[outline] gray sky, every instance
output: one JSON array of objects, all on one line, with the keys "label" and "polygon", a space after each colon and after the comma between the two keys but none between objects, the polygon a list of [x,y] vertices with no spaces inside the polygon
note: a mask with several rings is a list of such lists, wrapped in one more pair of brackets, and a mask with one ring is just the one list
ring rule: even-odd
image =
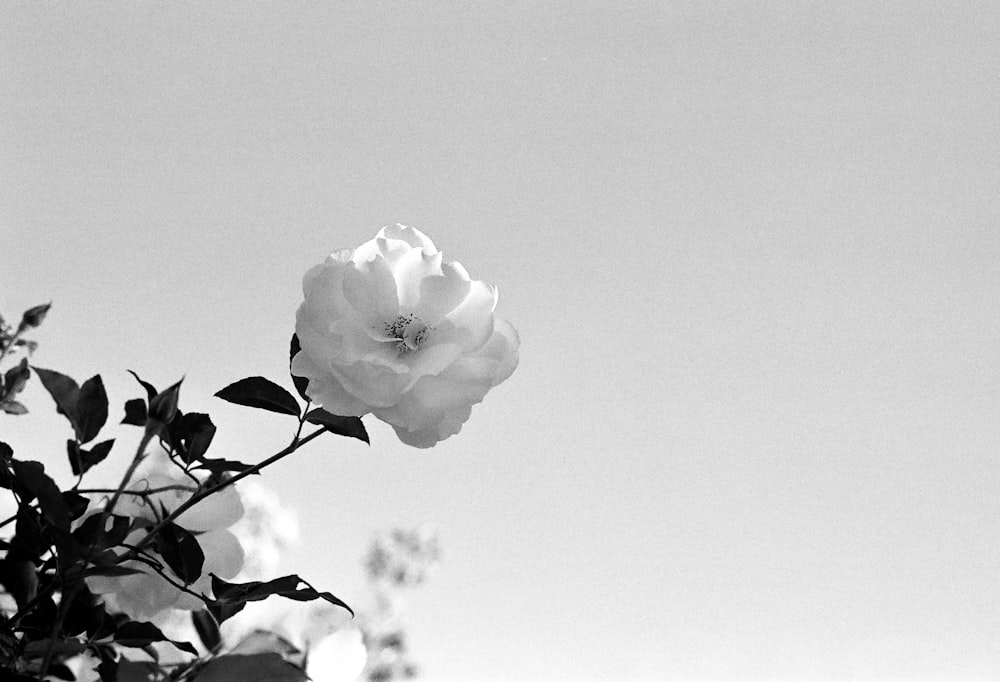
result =
[{"label": "gray sky", "polygon": [[[311,446],[264,477],[302,513],[304,543],[284,565],[355,604],[363,598],[359,558],[375,530],[423,522],[439,523],[447,557],[435,580],[415,596],[409,616],[414,652],[429,680],[668,679],[995,679],[1000,673],[1000,485],[998,260],[1000,256],[1000,12],[994,3],[44,3],[11,3],[0,28],[0,310],[7,314],[53,299],[36,362],[82,379],[100,371],[117,403],[140,394],[126,368],[163,386],[186,374],[182,408],[210,411],[219,427],[217,454],[255,460],[281,447],[290,434],[283,419],[223,405],[210,394],[236,379],[259,373],[283,382],[302,273],[333,249],[358,246],[388,221],[416,225],[475,276],[500,286],[500,310],[522,333],[521,367],[477,407],[461,434],[426,452],[399,445],[389,428],[369,418],[373,448],[336,440]],[[36,417],[2,420],[4,440],[67,474],[61,442],[68,431],[37,387],[25,396]]]}]

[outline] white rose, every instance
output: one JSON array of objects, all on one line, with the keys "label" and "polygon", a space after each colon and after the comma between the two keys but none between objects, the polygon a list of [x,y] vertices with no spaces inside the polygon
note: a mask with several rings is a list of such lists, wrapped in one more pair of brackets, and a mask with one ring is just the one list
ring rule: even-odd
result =
[{"label": "white rose", "polygon": [[[177,525],[195,534],[205,556],[201,577],[187,587],[195,593],[211,595],[210,572],[228,580],[237,575],[243,566],[244,554],[242,546],[228,528],[240,520],[244,512],[239,493],[231,486],[208,497],[180,515],[176,521]],[[147,620],[170,608],[192,610],[203,608],[203,602],[173,586],[144,563],[132,560],[121,565],[139,572],[123,576],[90,576],[85,579],[90,590],[110,600],[110,606],[136,619]],[[128,488],[132,491],[158,490],[147,495],[123,494],[116,506],[115,513],[139,519],[149,528],[157,523],[164,508],[169,513],[187,501],[193,493],[193,481],[172,468],[163,453],[155,453],[144,463]],[[183,582],[165,563],[155,550],[147,547],[146,552],[162,564],[164,572],[178,583]],[[128,535],[124,543],[131,546],[145,536],[147,528],[138,528]]]},{"label": "white rose", "polygon": [[305,299],[297,311],[296,332],[302,350],[293,358],[291,373],[308,379],[307,396],[329,412],[344,416],[360,416],[370,413],[393,426],[400,439],[411,446],[428,447],[458,432],[471,413],[471,406],[481,401],[489,390],[509,377],[518,363],[518,334],[508,322],[494,316],[497,299],[497,288],[472,279],[458,262],[446,262],[429,238],[414,228],[398,225],[383,227],[375,238],[354,250],[339,250],[304,275],[303,287]]}]

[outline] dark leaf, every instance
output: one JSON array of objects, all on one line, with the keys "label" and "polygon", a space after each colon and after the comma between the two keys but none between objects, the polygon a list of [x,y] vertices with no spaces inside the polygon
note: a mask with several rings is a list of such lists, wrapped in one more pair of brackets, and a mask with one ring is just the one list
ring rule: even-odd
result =
[{"label": "dark leaf", "polygon": [[70,515],[71,520],[75,520],[82,516],[86,511],[90,503],[90,499],[81,494],[71,490],[62,492],[62,496]]},{"label": "dark leaf", "polygon": [[[92,548],[94,553],[90,559],[95,563],[101,563],[101,557],[98,553],[105,549],[119,545],[125,538],[131,529],[132,521],[128,516],[112,514],[110,528],[106,528],[102,534],[99,525],[102,515],[96,513],[85,518],[83,522],[73,531],[72,535],[80,546]],[[108,558],[114,562],[116,558],[112,553]]]},{"label": "dark leaf", "polygon": [[146,424],[147,416],[146,402],[141,399],[131,399],[126,402],[125,407],[125,416],[121,423],[130,425],[143,426]]},{"label": "dark leaf", "polygon": [[[105,459],[108,455],[113,445],[115,439],[109,439],[96,444],[89,451],[82,448],[78,448],[77,459],[79,466],[79,471],[74,465],[73,473],[77,475],[85,473],[91,468]],[[71,455],[71,465],[74,464],[72,453]],[[73,441],[68,441],[68,444]]]},{"label": "dark leaf", "polygon": [[216,603],[234,604],[265,599],[271,595],[275,595],[298,601],[309,601],[321,598],[332,604],[344,608],[354,615],[353,610],[344,602],[328,592],[319,592],[308,583],[297,575],[290,575],[264,582],[255,581],[247,583],[229,583],[212,574],[212,588]]},{"label": "dark leaf", "polygon": [[306,416],[307,422],[326,427],[327,431],[338,435],[355,438],[370,444],[369,437],[361,418],[354,416],[340,416],[332,414],[321,408],[317,408],[308,412]]},{"label": "dark leaf", "polygon": [[131,568],[125,566],[110,564],[112,565],[93,566],[86,569],[84,573],[86,577],[97,576],[120,577],[144,573],[141,569]]},{"label": "dark leaf", "polygon": [[194,468],[207,470],[213,473],[232,472],[242,472],[254,466],[233,460],[221,459],[204,459]]},{"label": "dark leaf", "polygon": [[81,653],[87,648],[84,643],[74,640],[52,640],[47,638],[45,639],[35,640],[25,645],[24,652],[25,656],[29,658],[42,658],[50,647],[57,656],[73,656]]},{"label": "dark leaf", "polygon": [[79,429],[78,437],[82,443],[86,443],[94,439],[107,420],[108,414],[108,398],[100,375],[96,375],[84,383],[80,390],[76,407],[76,416]]},{"label": "dark leaf", "polygon": [[206,610],[201,610],[191,612],[192,622],[201,641],[207,650],[214,652],[222,645],[222,639],[218,624],[213,616]]},{"label": "dark leaf", "polygon": [[5,413],[15,415],[23,415],[28,413],[28,409],[21,403],[15,400],[9,399],[1,403],[0,402],[0,407]]},{"label": "dark leaf", "polygon": [[208,662],[197,676],[197,682],[306,682],[310,679],[303,670],[284,660],[279,653],[262,653],[249,655],[232,654],[217,657]]},{"label": "dark leaf", "polygon": [[18,510],[15,525],[15,534],[12,540],[10,553],[10,557],[36,559],[48,549],[51,543],[43,536],[41,516],[35,510],[27,506],[21,506]]},{"label": "dark leaf", "polygon": [[4,400],[11,398],[22,391],[28,378],[30,378],[30,372],[26,357],[18,363],[18,364],[7,371],[4,375],[2,384],[3,388],[1,396]]},{"label": "dark leaf", "polygon": [[56,403],[58,412],[66,416],[76,429],[76,406],[80,391],[79,387],[72,378],[57,372],[32,366],[32,368],[41,380],[44,387],[50,394]]},{"label": "dark leaf", "polygon": [[[309,381],[306,377],[302,377],[290,374],[294,385],[298,393],[305,401],[310,402],[310,399],[306,393]],[[300,352],[301,348],[297,334],[293,334],[291,338],[289,358],[289,368],[291,371],[291,363],[295,356]]]},{"label": "dark leaf", "polygon": [[78,635],[84,632],[94,632],[101,629],[104,625],[104,621],[107,615],[100,598],[96,597],[84,584],[80,584],[69,607],[63,632],[72,635]]},{"label": "dark leaf", "polygon": [[204,562],[204,554],[195,536],[189,531],[173,523],[169,523],[160,532],[156,540],[159,552],[167,564],[185,584],[190,584],[197,580],[201,575]]},{"label": "dark leaf", "polygon": [[22,319],[19,325],[19,332],[31,328],[36,328],[41,324],[48,312],[52,302],[32,307],[23,313]]},{"label": "dark leaf", "polygon": [[69,511],[58,487],[53,480],[44,473],[44,467],[40,462],[14,460],[11,464],[16,480],[15,484],[21,493],[23,502],[36,496],[39,501],[39,506],[45,519],[54,526],[67,530],[69,529],[70,517]]},{"label": "dark leaf", "polygon": [[190,644],[186,642],[175,641],[167,638],[157,626],[149,622],[129,621],[118,626],[114,639],[117,644],[132,648],[141,648],[156,642],[168,642],[185,652],[197,655],[197,650]]},{"label": "dark leaf", "polygon": [[274,412],[299,416],[300,412],[298,404],[294,397],[283,388],[265,378],[257,376],[243,379],[230,385],[216,393],[215,396],[236,404],[268,410]]},{"label": "dark leaf", "polygon": [[0,441],[0,487],[7,489],[11,489],[14,482],[14,478],[9,465],[13,456],[13,449],[7,444]]},{"label": "dark leaf", "polygon": [[127,370],[147,392],[147,400],[151,401],[159,392],[153,385],[143,380],[132,370]]},{"label": "dark leaf", "polygon": [[177,411],[179,396],[179,390],[183,379],[153,397],[150,401],[148,414],[149,420],[158,422],[161,424],[170,424],[173,420]]},{"label": "dark leaf", "polygon": [[181,418],[179,428],[181,441],[184,447],[184,458],[186,463],[201,460],[210,445],[217,429],[207,414],[197,413],[187,413]]},{"label": "dark leaf", "polygon": [[33,599],[37,593],[38,583],[37,569],[33,561],[25,559],[7,557],[0,561],[0,582],[8,594],[14,598],[18,605],[22,606]]}]

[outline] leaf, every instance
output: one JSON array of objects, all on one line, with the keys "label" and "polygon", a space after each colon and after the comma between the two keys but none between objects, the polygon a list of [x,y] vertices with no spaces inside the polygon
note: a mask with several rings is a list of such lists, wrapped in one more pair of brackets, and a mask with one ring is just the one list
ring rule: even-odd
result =
[{"label": "leaf", "polygon": [[141,569],[132,568],[120,565],[104,565],[89,567],[84,571],[84,575],[88,577],[96,576],[119,577],[144,573]]},{"label": "leaf", "polygon": [[126,402],[125,407],[125,416],[121,423],[130,425],[145,426],[147,419],[147,411],[145,401],[141,399],[131,399]]},{"label": "leaf", "polygon": [[21,403],[11,399],[9,399],[0,404],[0,407],[5,413],[15,415],[23,415],[28,413],[28,409]]},{"label": "leaf", "polygon": [[196,682],[305,682],[310,679],[303,670],[286,661],[277,652],[247,655],[235,654],[220,656],[208,662],[196,677]]},{"label": "leaf", "polygon": [[159,392],[152,384],[143,380],[132,370],[127,370],[147,392],[147,400],[151,401]]},{"label": "leaf", "polygon": [[204,554],[195,536],[189,531],[173,523],[169,523],[160,531],[156,541],[159,552],[167,564],[185,584],[191,584],[201,576],[204,562]]},{"label": "leaf", "polygon": [[69,510],[71,520],[75,520],[82,516],[86,511],[91,499],[73,490],[61,492],[61,494],[68,510]]},{"label": "leaf", "polygon": [[10,369],[4,374],[2,384],[4,390],[0,394],[0,398],[5,399],[11,398],[22,391],[26,382],[30,376],[30,372],[26,358],[23,358],[18,364]]},{"label": "leaf", "polygon": [[98,374],[86,381],[80,389],[76,406],[76,418],[78,426],[78,436],[81,443],[86,443],[94,439],[107,420],[108,414],[108,399],[102,379]]},{"label": "leaf", "polygon": [[327,431],[335,434],[358,439],[370,444],[369,436],[361,419],[355,416],[346,417],[335,415],[321,408],[317,408],[308,412],[306,416],[307,422],[326,427]]},{"label": "leaf", "polygon": [[192,623],[201,641],[207,650],[214,653],[222,644],[222,639],[218,623],[208,610],[191,611]]},{"label": "leaf", "polygon": [[188,642],[171,640],[155,625],[149,622],[129,621],[118,626],[114,640],[119,645],[132,648],[141,648],[156,642],[168,642],[181,650],[194,655],[199,652]]},{"label": "leaf", "polygon": [[21,321],[17,330],[21,332],[29,328],[36,328],[41,324],[51,307],[51,301],[50,303],[34,306],[23,313]]},{"label": "leaf", "polygon": [[110,439],[99,443],[89,450],[80,447],[78,443],[72,440],[67,440],[67,449],[73,474],[78,476],[84,474],[91,468],[105,459],[108,455],[114,443],[114,439]]},{"label": "leaf", "polygon": [[211,443],[216,432],[216,427],[207,414],[197,413],[187,413],[182,416],[179,427],[180,439],[184,448],[184,459],[186,463],[201,460]]},{"label": "leaf", "polygon": [[236,404],[268,410],[274,412],[299,416],[300,410],[297,402],[293,396],[283,388],[265,378],[257,376],[243,379],[232,384],[216,393],[215,396]]},{"label": "leaf", "polygon": [[229,583],[211,574],[213,594],[217,603],[234,604],[263,600],[272,595],[280,596],[297,601],[310,601],[320,598],[349,611],[353,616],[354,612],[346,603],[328,592],[319,592],[298,575],[288,575],[265,582],[255,581],[247,583]]},{"label": "leaf", "polygon": [[294,358],[301,350],[300,342],[296,334],[293,333],[290,343],[289,364],[289,369],[291,378],[296,389],[299,394],[305,401],[310,402],[311,400],[306,393],[309,382],[308,378],[291,374],[291,363]]},{"label": "leaf", "polygon": [[220,459],[204,459],[194,468],[207,470],[215,474],[225,472],[242,472],[254,466],[236,460]]},{"label": "leaf", "polygon": [[15,477],[15,485],[22,495],[22,502],[26,502],[37,496],[42,514],[48,522],[59,528],[69,530],[70,518],[69,510],[58,487],[52,479],[44,473],[44,467],[40,462],[15,460],[11,464]]},{"label": "leaf", "polygon": [[32,368],[56,403],[58,413],[67,417],[73,425],[75,430],[77,429],[75,418],[77,401],[81,390],[72,378],[54,371],[32,366]]}]

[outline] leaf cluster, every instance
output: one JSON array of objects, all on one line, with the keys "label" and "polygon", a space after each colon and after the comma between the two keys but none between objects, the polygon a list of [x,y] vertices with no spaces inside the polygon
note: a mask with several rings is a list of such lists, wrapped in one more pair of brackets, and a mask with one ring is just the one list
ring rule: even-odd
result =
[{"label": "leaf cluster", "polygon": [[[99,438],[108,424],[111,406],[100,374],[79,383],[64,373],[32,365],[25,356],[0,375],[0,410],[12,416],[28,412],[15,398],[34,374],[69,425],[66,454],[75,481],[68,487],[60,486],[40,461],[18,457],[10,445],[0,442],[0,489],[13,497],[17,512],[0,524],[9,533],[0,539],[0,585],[11,606],[0,606],[0,680],[74,679],[66,662],[87,653],[94,659],[102,682],[121,680],[195,680],[199,682],[250,679],[267,671],[274,680],[306,680],[300,668],[271,652],[223,652],[218,625],[241,611],[247,603],[275,596],[300,601],[321,599],[353,612],[345,602],[294,574],[261,582],[231,583],[212,575],[210,593],[195,592],[192,585],[203,577],[206,556],[198,535],[177,519],[183,511],[297,450],[303,444],[324,433],[370,441],[359,417],[344,417],[311,407],[302,380],[292,377],[305,406],[281,386],[260,376],[236,381],[215,394],[227,402],[295,417],[296,430],[289,447],[256,464],[209,455],[218,429],[209,415],[180,409],[180,380],[162,391],[132,372],[144,395],[125,401],[121,424],[142,428],[142,440],[120,485],[113,489],[85,488],[84,477],[117,451],[115,438]],[[202,649],[189,642],[171,640],[153,624],[108,611],[101,598],[91,592],[85,579],[99,576],[121,578],[140,572],[152,574],[203,601],[204,609],[192,616]],[[172,510],[156,503],[156,492],[128,486],[151,443],[159,443],[179,475],[191,482],[188,499]],[[48,304],[27,310],[15,329],[0,321],[0,360],[17,348],[34,349],[20,335],[39,325],[49,309]],[[140,495],[154,511],[154,518],[141,518],[122,511],[118,503],[124,495]],[[191,657],[181,664],[166,668],[159,663],[158,646],[171,646]],[[300,435],[306,423],[320,427],[308,436]],[[140,649],[145,661],[127,652]]]}]

